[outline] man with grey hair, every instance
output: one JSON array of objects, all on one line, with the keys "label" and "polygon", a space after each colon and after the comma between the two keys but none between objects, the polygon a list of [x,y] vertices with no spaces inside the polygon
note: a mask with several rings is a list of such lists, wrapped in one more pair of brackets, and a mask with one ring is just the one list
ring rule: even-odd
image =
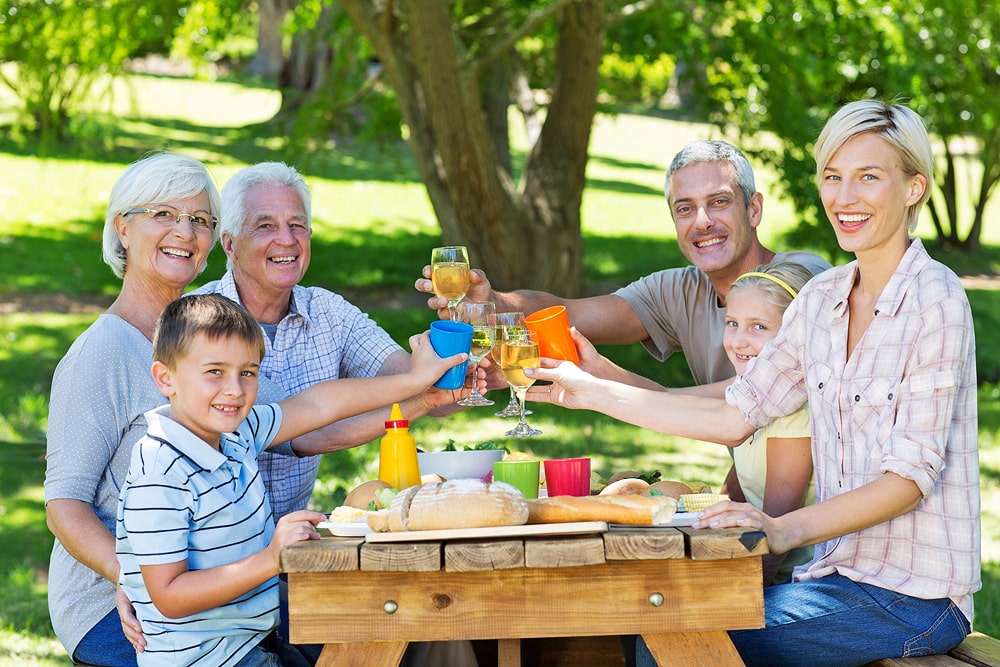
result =
[{"label": "man with grey hair", "polygon": [[[676,155],[666,173],[665,193],[681,251],[693,265],[666,269],[645,276],[611,294],[569,300],[542,291],[495,292],[481,270],[474,270],[468,298],[475,301],[493,300],[498,311],[521,311],[528,313],[551,305],[565,305],[571,324],[596,344],[627,344],[640,342],[660,361],[682,350],[697,385],[708,384],[731,378],[734,372],[723,347],[726,298],[730,284],[742,274],[768,262],[783,260],[802,264],[814,274],[829,268],[830,264],[814,253],[799,251],[776,253],[762,246],[757,233],[763,209],[763,195],[756,191],[753,171],[746,157],[735,147],[723,141],[700,140],[689,143]],[[622,374],[611,378],[639,386],[658,387],[652,381],[616,368]],[[433,292],[428,267],[424,268],[424,277],[414,284],[419,291]],[[435,296],[427,304],[446,318],[446,303]]]},{"label": "man with grey hair", "polygon": [[[232,176],[222,189],[221,244],[228,258],[227,271],[220,280],[204,285],[194,293],[219,293],[243,305],[261,325],[265,333],[266,352],[260,373],[292,394],[320,381],[337,378],[368,377],[401,373],[409,367],[409,354],[366,314],[339,295],[320,287],[305,287],[300,284],[310,264],[312,222],[310,190],[297,170],[278,161],[248,166]],[[287,513],[306,507],[315,483],[320,457],[299,457],[263,452],[258,458],[276,520]],[[337,448],[347,448],[367,443],[383,434],[389,407],[342,421],[304,437],[325,439]],[[458,396],[447,392],[428,392],[401,405],[406,418],[415,419],[435,408],[454,403]]]}]

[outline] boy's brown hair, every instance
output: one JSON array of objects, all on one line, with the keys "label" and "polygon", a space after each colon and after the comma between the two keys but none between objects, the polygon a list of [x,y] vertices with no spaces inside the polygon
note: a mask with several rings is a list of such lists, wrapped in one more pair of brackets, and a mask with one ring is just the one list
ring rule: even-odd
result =
[{"label": "boy's brown hair", "polygon": [[152,339],[154,360],[161,362],[170,368],[175,368],[177,363],[183,356],[196,336],[202,334],[212,341],[222,338],[235,338],[258,348],[262,360],[265,353],[265,345],[261,328],[252,315],[241,306],[226,297],[216,294],[207,294],[181,297],[167,306],[158,319]]}]

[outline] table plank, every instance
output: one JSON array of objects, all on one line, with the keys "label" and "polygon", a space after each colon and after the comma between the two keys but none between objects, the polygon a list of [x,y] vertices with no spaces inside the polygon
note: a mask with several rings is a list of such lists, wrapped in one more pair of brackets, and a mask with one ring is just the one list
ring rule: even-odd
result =
[{"label": "table plank", "polygon": [[739,528],[735,528],[711,530],[687,528],[677,528],[686,535],[689,557],[693,560],[721,560],[765,555],[769,553],[765,534],[760,531],[751,531]]},{"label": "table plank", "polygon": [[676,665],[715,667],[727,665],[740,666],[745,665],[725,631],[706,631],[680,634],[674,633],[664,633],[644,634],[643,639],[658,664],[663,666]]},{"label": "table plank", "polygon": [[372,667],[378,665],[390,665],[395,666],[400,663],[408,643],[404,642],[381,642],[362,645],[340,644],[329,644],[325,646],[317,662],[315,667]]},{"label": "table plank", "polygon": [[356,571],[360,568],[359,549],[364,542],[363,538],[328,538],[297,543],[283,549],[280,554],[280,565],[282,572],[315,572]]},{"label": "table plank", "polygon": [[[715,561],[680,559],[607,562],[601,565],[557,568],[530,568],[472,572],[424,572],[417,576],[404,572],[289,573],[289,602],[292,642],[297,643],[413,641],[634,634],[638,633],[703,631],[761,627],[763,616],[760,559],[739,558]],[[395,613],[387,613],[383,605],[390,601],[396,605]]]},{"label": "table plank", "polygon": [[413,543],[392,543],[362,544],[360,548],[360,571],[426,572],[433,572],[441,569],[442,561],[442,546],[440,542],[417,542]]},{"label": "table plank", "polygon": [[525,566],[531,568],[556,568],[600,564],[605,562],[605,553],[604,542],[601,536],[592,537],[572,538],[533,539],[525,542]]},{"label": "table plank", "polygon": [[462,541],[445,543],[444,550],[445,570],[452,572],[463,572],[515,568],[525,567],[525,547],[523,539],[514,540],[500,540],[485,542],[474,542]]},{"label": "table plank", "polygon": [[660,531],[645,530],[639,531],[615,530],[604,535],[605,555],[606,560],[638,560],[680,558],[685,557],[685,535],[674,528]]}]

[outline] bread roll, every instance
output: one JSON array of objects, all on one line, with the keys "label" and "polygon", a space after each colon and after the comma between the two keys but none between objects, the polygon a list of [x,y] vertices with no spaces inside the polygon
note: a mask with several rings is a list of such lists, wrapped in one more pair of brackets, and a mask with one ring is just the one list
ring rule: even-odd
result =
[{"label": "bread roll", "polygon": [[363,510],[367,510],[370,503],[374,503],[376,509],[383,509],[376,494],[381,490],[387,488],[391,488],[389,484],[381,480],[376,480],[367,481],[354,488],[347,496],[344,502],[344,506],[359,508]]},{"label": "bread roll", "polygon": [[659,481],[649,486],[646,494],[655,489],[664,495],[672,497],[676,500],[680,499],[681,495],[694,493],[688,485],[675,481]]},{"label": "bread roll", "polygon": [[455,479],[440,483],[423,484],[412,498],[403,525],[407,530],[429,530],[496,526],[523,525],[528,519],[528,508],[523,495],[513,486],[504,482],[487,483],[476,479]]},{"label": "bread roll", "polygon": [[560,496],[527,501],[529,511],[528,523],[554,523],[584,521],[602,521],[638,525],[662,525],[670,523],[676,511],[676,501],[668,496],[612,495],[599,495],[586,497]]},{"label": "bread roll", "polygon": [[642,479],[634,478],[624,478],[608,484],[598,495],[645,495],[651,485]]}]

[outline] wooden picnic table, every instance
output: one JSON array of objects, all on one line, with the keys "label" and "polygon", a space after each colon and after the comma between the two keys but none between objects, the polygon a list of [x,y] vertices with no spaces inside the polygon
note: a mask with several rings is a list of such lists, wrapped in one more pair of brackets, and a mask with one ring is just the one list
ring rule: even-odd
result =
[{"label": "wooden picnic table", "polygon": [[287,573],[291,642],[325,644],[318,666],[397,666],[409,641],[496,639],[500,667],[521,665],[521,638],[642,635],[659,664],[743,665],[725,631],[764,626],[761,557],[768,552],[764,534],[737,529],[709,530],[609,526],[593,521],[594,531],[571,535],[535,535],[381,542],[335,537],[290,545],[281,552],[282,571]]}]

